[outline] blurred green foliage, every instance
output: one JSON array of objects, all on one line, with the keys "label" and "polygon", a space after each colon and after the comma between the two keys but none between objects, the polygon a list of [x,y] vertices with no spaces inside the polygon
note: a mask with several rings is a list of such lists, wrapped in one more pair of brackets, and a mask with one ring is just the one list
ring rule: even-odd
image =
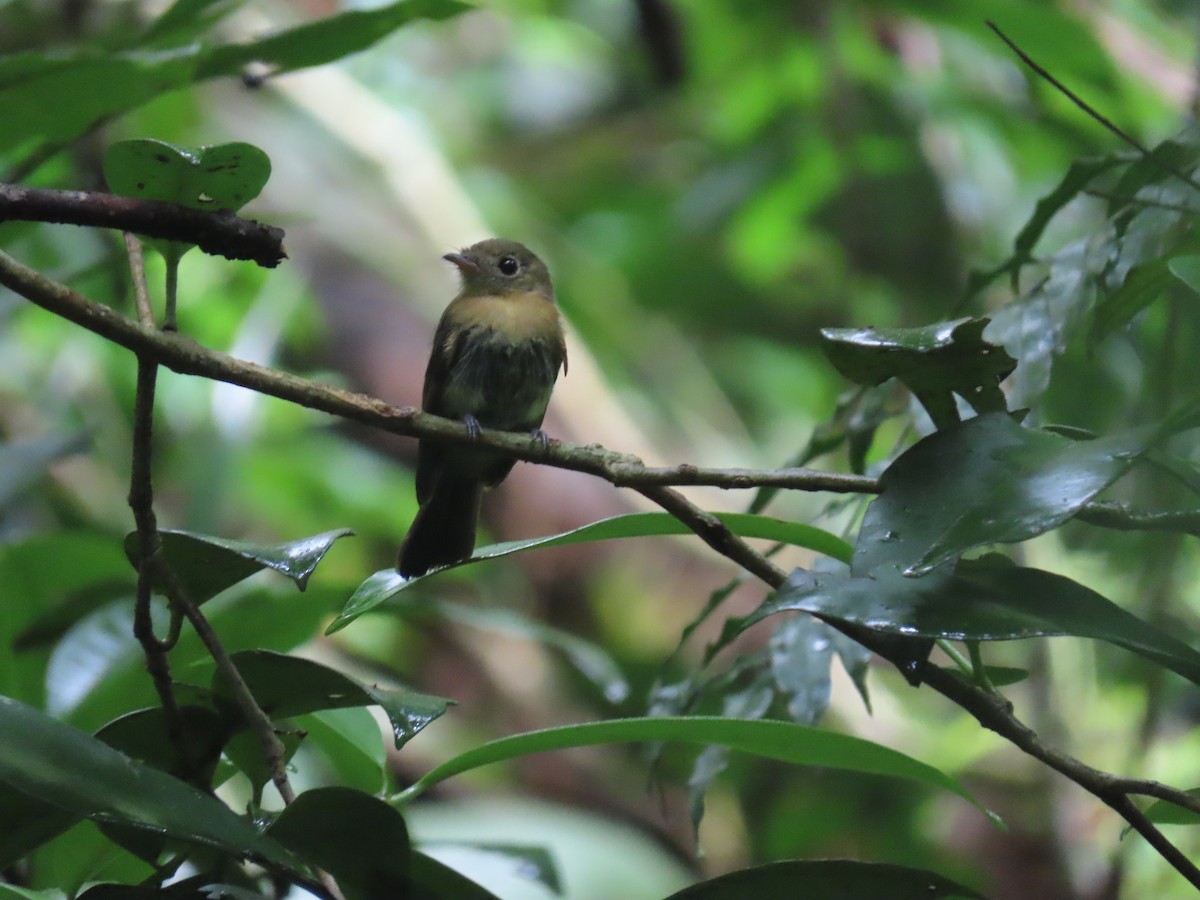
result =
[{"label": "blurred green foliage", "polygon": [[[1009,409],[1029,408],[1026,426],[1064,425],[1106,436],[1157,423],[1193,400],[1200,317],[1195,291],[1194,181],[1198,139],[1181,126],[1194,102],[1195,10],[1183,3],[949,2],[503,2],[472,10],[451,0],[343,4],[182,0],[171,3],[10,0],[0,6],[0,179],[72,189],[101,189],[104,148],[120,140],[150,137],[188,147],[247,140],[270,155],[273,178],[245,214],[287,226],[292,262],[273,272],[190,253],[180,268],[180,329],[207,347],[395,399],[416,399],[426,336],[409,340],[451,295],[439,255],[491,232],[521,239],[549,260],[572,333],[572,369],[551,408],[571,436],[673,462],[772,467],[799,456],[876,475],[931,426],[924,410],[890,385],[853,392],[822,353],[821,328],[910,328],[972,315],[992,317],[984,336],[1018,361],[1003,387]],[[270,545],[349,526],[358,534],[330,548],[303,595],[269,575],[238,583],[204,607],[231,651],[299,651],[362,685],[414,686],[461,702],[393,760],[361,708],[306,710],[295,726],[310,733],[292,761],[300,787],[404,785],[447,756],[535,726],[644,712],[649,694],[666,708],[818,718],[954,773],[1013,829],[1000,836],[967,807],[901,783],[791,768],[752,757],[667,753],[655,769],[666,777],[667,821],[644,791],[645,758],[615,751],[602,762],[483,772],[469,785],[544,793],[664,831],[676,852],[623,873],[626,896],[664,897],[694,877],[790,858],[855,857],[937,871],[995,897],[1098,897],[1107,878],[1126,896],[1190,897],[1187,886],[1138,838],[1120,841],[1120,823],[886,664],[870,667],[871,719],[840,667],[815,699],[801,644],[833,637],[805,632],[733,643],[698,675],[703,646],[726,647],[710,623],[674,656],[675,641],[731,574],[664,538],[623,541],[552,568],[564,547],[437,576],[404,608],[381,607],[331,638],[319,637],[370,572],[388,564],[414,508],[410,473],[392,451],[319,415],[227,386],[161,374],[154,464],[161,524]],[[0,292],[0,694],[89,731],[156,699],[130,627],[133,574],[122,555],[135,379],[129,354]],[[1195,685],[1117,647],[1067,638],[988,645],[987,660],[1031,673],[1007,693],[1044,738],[1100,768],[1193,788],[1199,750]],[[1197,556],[1186,535],[1119,532],[1071,522],[1011,550],[1018,563],[1064,576],[1195,647]],[[22,806],[0,797],[2,875],[37,890],[148,876],[145,847],[63,819],[57,837],[16,828]],[[121,312],[132,313],[127,260],[117,236],[69,227],[2,222],[0,249]],[[1200,453],[1186,431],[1160,445],[1102,496],[1152,510],[1193,510]],[[1155,152],[1145,160],[1017,62],[984,24],[989,18],[1064,83]],[[854,538],[865,504],[778,492],[766,512]],[[212,671],[192,634],[171,655],[180,682],[209,686]],[[314,797],[350,818],[378,814],[394,835],[404,827],[378,807],[332,793]],[[579,857],[556,859],[573,897],[602,896],[603,878],[579,881]],[[614,511],[583,499],[572,523],[530,524],[523,535],[565,530]],[[360,892],[396,876],[331,857]],[[704,796],[703,863],[693,859],[688,806]],[[434,858],[414,855],[404,873],[445,885]],[[749,614],[763,593],[736,586],[730,614]],[[223,789],[235,807],[251,800],[252,784],[234,779]],[[840,645],[835,650],[861,688],[865,669]],[[596,827],[594,858],[622,845]],[[1197,838],[1178,827],[1168,835],[1195,857]],[[748,501],[712,493],[703,501],[730,511]],[[218,764],[218,782],[235,775],[234,751]],[[811,557],[783,554],[782,566],[810,565]],[[152,288],[164,270],[149,258]]]}]

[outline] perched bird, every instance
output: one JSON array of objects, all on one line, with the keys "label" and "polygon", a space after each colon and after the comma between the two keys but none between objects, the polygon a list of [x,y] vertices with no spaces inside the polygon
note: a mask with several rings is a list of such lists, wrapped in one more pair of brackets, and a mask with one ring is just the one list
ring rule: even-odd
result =
[{"label": "perched bird", "polygon": [[[518,242],[490,238],[443,258],[458,267],[462,288],[443,313],[436,330],[424,382],[422,405],[425,412],[463,421],[474,437],[481,428],[531,432],[545,440],[540,428],[560,368],[566,373],[567,357],[562,325],[548,270],[542,260]],[[422,439],[419,445],[415,488],[420,508],[398,553],[397,571],[407,578],[468,558],[473,550],[482,489],[500,484],[514,465],[514,459],[472,446]]]}]

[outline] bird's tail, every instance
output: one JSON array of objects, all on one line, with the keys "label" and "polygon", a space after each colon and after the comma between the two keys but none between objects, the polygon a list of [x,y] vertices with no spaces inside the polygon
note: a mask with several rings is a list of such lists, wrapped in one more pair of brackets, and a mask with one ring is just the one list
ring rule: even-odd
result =
[{"label": "bird's tail", "polygon": [[427,500],[420,508],[398,553],[397,570],[406,578],[421,575],[433,568],[449,565],[468,558],[473,551],[482,491],[482,485],[478,480],[450,478],[444,470],[439,475]]}]

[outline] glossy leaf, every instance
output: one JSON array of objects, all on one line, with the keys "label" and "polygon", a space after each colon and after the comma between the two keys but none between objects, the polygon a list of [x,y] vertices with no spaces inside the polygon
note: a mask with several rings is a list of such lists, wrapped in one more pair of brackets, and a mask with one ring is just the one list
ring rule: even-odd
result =
[{"label": "glossy leaf", "polygon": [[884,633],[933,639],[992,641],[1067,635],[1102,640],[1133,651],[1200,685],[1200,654],[1181,640],[1137,618],[1101,595],[1061,575],[990,559],[961,562],[952,573],[940,572],[921,578],[906,578],[894,571],[880,570],[867,577],[795,571],[784,588],[738,625],[741,630],[770,615],[787,610],[810,612],[835,621],[859,624]]},{"label": "glossy leaf", "polygon": [[421,19],[439,20],[454,16],[471,8],[455,0],[399,0],[373,9],[352,9],[250,41],[214,47],[205,54],[200,66],[199,78],[209,78],[220,75],[240,75],[243,67],[253,62],[268,66],[273,74],[330,63],[368,48],[398,28]]},{"label": "glossy leaf", "polygon": [[983,895],[934,873],[897,865],[846,860],[805,860],[777,862],[732,872],[686,888],[671,895],[667,900],[743,900],[754,897],[767,898],[801,897],[805,900],[865,900],[869,898],[886,898],[890,900],[984,900]]},{"label": "glossy leaf", "polygon": [[[235,584],[264,569],[272,569],[292,579],[300,590],[304,590],[313,571],[336,540],[354,532],[344,528],[285,543],[265,544],[216,537],[175,530],[160,530],[163,553],[193,602],[200,605]],[[134,567],[139,563],[138,537],[135,531],[125,537],[125,553]]]},{"label": "glossy leaf", "polygon": [[823,351],[842,376],[858,384],[875,385],[894,377],[916,394],[938,427],[944,427],[958,418],[953,395],[957,394],[979,413],[1003,411],[1007,408],[999,383],[1013,371],[1016,361],[1001,347],[983,340],[983,333],[990,320],[982,318],[968,318],[914,328],[821,329]]},{"label": "glossy leaf", "polygon": [[383,898],[408,896],[408,876],[410,849],[408,833],[403,817],[397,810],[375,797],[345,787],[326,787],[305,791],[283,810],[266,832],[269,837],[333,875],[347,900],[379,900]]},{"label": "glossy leaf", "polygon": [[971,549],[988,544],[1023,541],[1061,525],[1092,498],[1126,472],[1144,450],[1153,434],[1145,429],[1090,441],[1074,441],[1050,432],[1023,427],[1007,414],[994,413],[980,416],[932,434],[909,449],[886,470],[881,479],[885,492],[871,503],[862,528],[852,569],[862,576],[885,564],[912,576],[925,574]]},{"label": "glossy leaf", "polygon": [[828,707],[831,690],[830,668],[833,651],[831,636],[833,630],[827,625],[810,616],[800,616],[790,619],[777,627],[769,642],[769,658],[771,674],[779,691],[787,697],[788,714],[793,721],[807,725],[815,725]]},{"label": "glossy leaf", "polygon": [[[254,650],[233,654],[233,661],[261,708],[271,717],[284,718],[325,709],[379,705],[392,723],[396,747],[400,747],[443,713],[452,701],[404,689],[388,689],[366,685],[322,664],[304,658],[263,650]],[[227,687],[214,675],[214,693],[234,709]]]},{"label": "glossy leaf", "polygon": [[[526,540],[496,544],[477,549],[469,562],[498,558],[531,549],[621,538],[692,534],[690,530],[668,513],[631,513],[606,519],[567,532]],[[742,537],[759,538],[800,546],[843,560],[849,560],[850,548],[846,542],[823,530],[807,525],[752,514],[728,513],[717,515],[725,525]],[[406,579],[393,569],[384,569],[374,573],[355,590],[340,614],[326,630],[326,635],[338,631],[359,616],[375,608],[411,586],[445,569]]]},{"label": "glossy leaf", "polygon": [[238,857],[248,856],[294,871],[300,864],[278,843],[259,834],[255,828],[215,799],[154,768],[142,765],[86,734],[8,698],[0,697],[0,781],[78,815],[102,823],[122,825],[213,847]]},{"label": "glossy leaf", "polygon": [[719,717],[647,717],[571,725],[525,733],[492,741],[461,754],[434,768],[396,798],[407,802],[449,777],[486,765],[544,751],[613,743],[664,741],[719,745],[772,759],[803,765],[814,765],[906,779],[944,789],[976,802],[954,778],[897,751],[859,738],[782,721],[731,719]]}]

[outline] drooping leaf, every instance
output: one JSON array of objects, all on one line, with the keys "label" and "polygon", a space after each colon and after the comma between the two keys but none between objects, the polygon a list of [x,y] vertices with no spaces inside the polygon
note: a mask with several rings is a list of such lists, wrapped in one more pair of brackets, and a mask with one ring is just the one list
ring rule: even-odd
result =
[{"label": "drooping leaf", "polygon": [[397,810],[375,797],[345,787],[335,786],[304,791],[283,811],[267,831],[267,836],[332,874],[347,900],[377,900],[381,898],[409,896],[408,877],[410,850],[408,831],[403,818]]},{"label": "drooping leaf", "polygon": [[210,846],[237,857],[249,856],[291,871],[304,871],[301,863],[280,845],[262,834],[219,801],[154,768],[144,766],[89,735],[8,698],[0,697],[0,781],[81,817],[162,834],[188,842]]},{"label": "drooping leaf", "polygon": [[[216,537],[177,530],[164,529],[159,532],[164,554],[173,571],[188,592],[189,598],[198,606],[235,584],[264,569],[272,569],[292,579],[300,590],[304,590],[313,571],[336,540],[354,532],[344,528],[285,543],[265,544]],[[125,553],[136,569],[140,558],[137,532],[132,532],[125,538]]]},{"label": "drooping leaf", "polygon": [[858,384],[875,385],[894,377],[910,389],[923,404],[939,428],[958,419],[953,395],[957,394],[979,413],[1003,411],[1007,408],[998,384],[1012,372],[1016,362],[1001,347],[985,341],[982,335],[990,320],[983,318],[967,318],[916,328],[874,329],[821,329],[823,351],[842,376]]},{"label": "drooping leaf", "polygon": [[1101,298],[1094,311],[1091,340],[1097,342],[1127,324],[1139,313],[1156,301],[1175,281],[1170,271],[1168,258],[1155,258],[1131,268],[1118,288],[1102,294]]},{"label": "drooping leaf", "polygon": [[[631,513],[606,519],[559,534],[519,541],[500,543],[477,549],[469,562],[493,559],[532,549],[620,538],[692,534],[689,529],[668,513]],[[742,537],[759,538],[805,547],[819,553],[846,560],[850,558],[850,547],[846,542],[828,532],[808,525],[750,514],[724,513],[717,516],[724,524]],[[439,570],[407,580],[393,569],[384,569],[374,573],[356,589],[337,618],[327,627],[326,634],[332,634],[409,587],[437,574]]]},{"label": "drooping leaf", "polygon": [[766,898],[802,896],[804,900],[866,900],[870,898],[886,898],[890,900],[984,900],[983,895],[931,872],[896,865],[845,860],[804,860],[777,862],[732,872],[686,888],[671,895],[667,900],[742,900],[753,897]]},{"label": "drooping leaf", "polygon": [[869,577],[796,571],[790,576],[785,587],[737,626],[742,630],[772,614],[788,610],[805,611],[832,620],[860,625],[885,633],[920,638],[987,641],[1070,635],[1106,641],[1147,658],[1200,685],[1200,653],[1178,638],[1147,623],[1088,588],[1063,576],[1031,568],[1019,567],[993,557],[981,560],[960,562],[953,572],[941,571],[919,578],[907,578],[893,570],[879,569]]},{"label": "drooping leaf", "polygon": [[[452,701],[404,689],[390,689],[364,684],[333,669],[311,660],[265,650],[252,650],[233,654],[234,663],[259,705],[271,717],[284,718],[325,709],[379,705],[392,723],[397,749],[445,712]],[[214,675],[214,692],[230,709],[235,708],[227,687],[218,675]]]},{"label": "drooping leaf", "polygon": [[719,745],[768,758],[801,765],[814,765],[906,779],[947,790],[974,802],[966,790],[953,778],[928,765],[885,746],[851,736],[781,721],[731,719],[699,716],[620,719],[550,728],[494,740],[461,754],[432,769],[394,799],[407,802],[449,777],[489,764],[544,751],[613,743],[667,741]]}]

